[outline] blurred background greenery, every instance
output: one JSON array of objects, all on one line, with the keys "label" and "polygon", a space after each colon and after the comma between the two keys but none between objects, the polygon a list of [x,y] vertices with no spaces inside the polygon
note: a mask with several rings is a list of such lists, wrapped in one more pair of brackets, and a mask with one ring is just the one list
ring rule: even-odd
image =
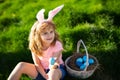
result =
[{"label": "blurred background greenery", "polygon": [[[79,39],[82,39],[85,43],[88,50],[89,54],[94,55],[98,60],[100,64],[99,68],[94,74],[94,75],[87,79],[86,80],[120,80],[120,75],[119,77],[120,69],[120,49],[119,51],[120,45],[120,7],[119,9],[120,1],[118,0],[0,0],[0,80],[6,80],[8,76],[12,70],[19,61],[24,61],[33,63],[31,56],[31,54],[28,48],[28,37],[30,29],[33,24],[36,20],[36,15],[39,10],[43,8],[45,8],[46,9],[45,16],[47,18],[48,11],[64,3],[64,7],[62,11],[54,17],[54,22],[56,23],[57,29],[62,41],[63,41],[63,45],[65,50],[63,53],[63,58],[64,60],[68,57],[72,55],[76,50],[76,44]],[[21,79],[22,80],[32,80],[29,78],[25,75],[23,75]],[[74,78],[70,77],[66,77],[65,80],[79,80]]]}]

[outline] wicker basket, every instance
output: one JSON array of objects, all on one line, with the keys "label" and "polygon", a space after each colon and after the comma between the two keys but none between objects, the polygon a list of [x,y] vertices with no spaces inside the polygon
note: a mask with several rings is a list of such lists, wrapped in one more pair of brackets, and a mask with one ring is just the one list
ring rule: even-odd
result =
[{"label": "wicker basket", "polygon": [[[79,40],[77,44],[77,52],[71,56],[69,57],[65,60],[65,64],[68,74],[73,77],[84,79],[90,77],[94,72],[98,66],[98,60],[93,56],[92,55],[88,55],[88,53],[85,45],[84,44],[82,40]],[[76,59],[83,56],[86,55],[87,56],[86,61],[87,64],[84,70],[80,70],[75,64]],[[81,54],[79,51],[79,48],[81,43],[82,43],[84,48],[86,52],[85,54]],[[93,58],[95,62],[94,65],[90,66],[89,67],[88,62],[89,58]],[[68,65],[69,64],[71,65]]]}]

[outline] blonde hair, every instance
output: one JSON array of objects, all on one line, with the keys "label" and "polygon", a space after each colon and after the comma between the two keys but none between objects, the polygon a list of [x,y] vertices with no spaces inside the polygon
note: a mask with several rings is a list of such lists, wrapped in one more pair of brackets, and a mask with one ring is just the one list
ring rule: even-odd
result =
[{"label": "blonde hair", "polygon": [[56,40],[59,40],[60,41],[58,37],[59,37],[59,36],[55,30],[56,28],[54,27],[56,27],[54,23],[52,22],[46,21],[41,24],[37,21],[36,21],[32,27],[29,35],[29,48],[31,51],[31,52],[40,56],[42,56],[42,52],[43,44],[40,36],[41,32],[44,32],[44,30],[49,30],[50,28],[54,28],[53,29],[55,33],[55,37],[52,43],[51,42],[51,46],[54,46],[56,42]]}]

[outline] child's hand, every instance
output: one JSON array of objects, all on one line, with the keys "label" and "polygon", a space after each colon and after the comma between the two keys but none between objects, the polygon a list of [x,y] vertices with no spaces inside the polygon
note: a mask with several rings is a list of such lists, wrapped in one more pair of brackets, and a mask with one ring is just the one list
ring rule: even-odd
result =
[{"label": "child's hand", "polygon": [[57,69],[58,67],[58,65],[51,65],[50,69]]},{"label": "child's hand", "polygon": [[48,79],[48,75],[46,74],[42,76],[47,80]]},{"label": "child's hand", "polygon": [[58,64],[56,60],[58,58],[55,57],[53,57],[49,59],[49,69],[57,69],[59,64]]}]

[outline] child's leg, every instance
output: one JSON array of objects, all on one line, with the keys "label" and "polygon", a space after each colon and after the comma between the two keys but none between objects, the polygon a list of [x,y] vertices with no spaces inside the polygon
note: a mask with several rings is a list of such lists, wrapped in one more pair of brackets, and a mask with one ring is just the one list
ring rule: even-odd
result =
[{"label": "child's leg", "polygon": [[24,62],[19,62],[21,63],[18,63],[11,73],[8,78],[8,80],[19,80],[22,74],[27,74],[29,76],[33,78],[36,78],[37,74],[38,74],[34,64],[32,64]]},{"label": "child's leg", "polygon": [[51,69],[48,74],[49,78],[48,80],[60,80],[60,79],[62,75],[62,74],[59,68],[57,69]]}]

